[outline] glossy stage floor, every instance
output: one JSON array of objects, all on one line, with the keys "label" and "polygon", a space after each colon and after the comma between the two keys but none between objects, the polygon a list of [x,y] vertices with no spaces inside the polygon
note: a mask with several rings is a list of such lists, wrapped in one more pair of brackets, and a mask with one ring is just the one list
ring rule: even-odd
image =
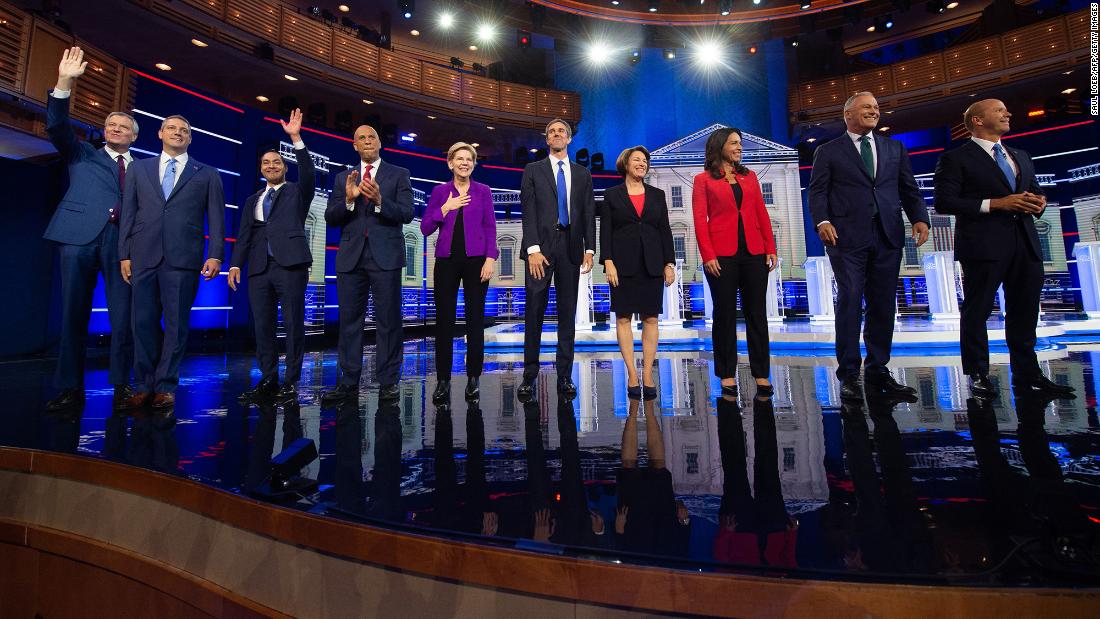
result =
[{"label": "glossy stage floor", "polygon": [[[1097,416],[1099,348],[1050,345],[1042,354],[1044,370],[1056,381],[1077,387],[1077,400],[1014,399],[1003,364],[994,374],[1003,394],[992,402],[970,399],[957,356],[898,356],[894,376],[919,391],[916,403],[871,398],[842,403],[829,357],[781,356],[773,357],[774,398],[754,398],[749,375],[740,376],[740,400],[718,399],[708,351],[661,351],[658,367],[659,400],[643,403],[627,400],[624,364],[615,352],[580,352],[572,372],[581,394],[571,402],[557,398],[550,368],[544,368],[536,403],[518,403],[519,357],[490,353],[477,404],[462,401],[463,373],[458,356],[451,407],[433,407],[429,397],[435,385],[431,345],[416,340],[407,344],[399,400],[379,405],[374,388],[365,385],[359,398],[334,409],[319,407],[319,390],[335,380],[335,351],[308,353],[298,404],[243,406],[235,399],[257,376],[247,355],[191,355],[185,360],[175,410],[114,415],[104,369],[89,370],[87,403],[83,410],[51,415],[42,411],[53,362],[29,361],[0,364],[5,423],[0,424],[0,445],[52,450],[123,462],[197,480],[228,492],[254,495],[267,487],[271,458],[301,437],[314,440],[320,458],[303,466],[300,491],[273,498],[296,510],[462,540],[560,555],[715,572],[790,574],[811,578],[929,584],[1070,587],[1100,585],[1100,421]],[[373,350],[364,353],[369,376]]]}]

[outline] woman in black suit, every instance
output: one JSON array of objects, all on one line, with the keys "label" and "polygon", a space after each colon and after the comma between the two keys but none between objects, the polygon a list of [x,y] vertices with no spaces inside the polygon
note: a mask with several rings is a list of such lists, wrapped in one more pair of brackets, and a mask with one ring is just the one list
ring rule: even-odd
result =
[{"label": "woman in black suit", "polygon": [[[616,162],[617,171],[625,178],[625,183],[606,189],[600,212],[600,234],[601,258],[611,293],[611,309],[616,315],[617,340],[628,371],[628,397],[655,399],[657,394],[652,372],[658,339],[658,316],[662,311],[662,283],[669,287],[675,279],[673,242],[664,192],[643,182],[649,168],[649,151],[641,145],[622,151]],[[631,324],[634,313],[642,319],[643,379],[639,380],[634,358],[634,339]]]}]

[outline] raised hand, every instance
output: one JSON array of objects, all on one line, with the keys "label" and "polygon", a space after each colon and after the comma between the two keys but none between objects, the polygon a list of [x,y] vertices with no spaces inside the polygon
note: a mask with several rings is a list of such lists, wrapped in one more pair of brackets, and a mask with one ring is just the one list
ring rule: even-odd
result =
[{"label": "raised hand", "polygon": [[302,122],[302,111],[298,108],[296,108],[291,112],[289,122],[280,119],[279,121],[285,133],[290,137],[292,142],[296,142],[300,140],[300,133]]},{"label": "raised hand", "polygon": [[86,69],[88,63],[83,60],[83,50],[79,47],[74,47],[64,50],[63,55],[58,68],[58,82],[54,88],[64,90],[71,90],[73,81],[83,75]]}]

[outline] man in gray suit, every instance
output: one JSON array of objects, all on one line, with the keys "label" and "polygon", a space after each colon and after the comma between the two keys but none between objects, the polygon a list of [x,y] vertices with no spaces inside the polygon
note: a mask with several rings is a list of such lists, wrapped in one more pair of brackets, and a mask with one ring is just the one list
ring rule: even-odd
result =
[{"label": "man in gray suit", "polygon": [[[162,141],[162,152],[158,157],[135,161],[127,174],[120,224],[119,254],[122,277],[132,285],[135,352],[135,377],[138,383],[137,394],[127,401],[127,407],[138,409],[151,401],[155,409],[174,406],[180,363],[186,350],[191,308],[198,290],[199,274],[208,281],[218,275],[224,254],[224,196],[218,170],[190,158],[187,149],[191,141],[191,125],[183,116],[173,115],[164,119],[158,134]],[[203,261],[204,215],[209,232],[208,258]]]},{"label": "man in gray suit", "polygon": [[596,243],[595,207],[591,173],[584,167],[569,161],[567,148],[572,138],[572,129],[564,120],[555,119],[546,126],[546,141],[550,151],[549,158],[526,165],[521,181],[522,239],[521,258],[527,262],[523,380],[517,392],[520,401],[530,401],[534,396],[534,388],[538,373],[541,336],[552,277],[555,285],[558,322],[556,367],[558,392],[571,399],[577,393],[571,377],[574,349],[577,298],[580,274],[591,272]]}]

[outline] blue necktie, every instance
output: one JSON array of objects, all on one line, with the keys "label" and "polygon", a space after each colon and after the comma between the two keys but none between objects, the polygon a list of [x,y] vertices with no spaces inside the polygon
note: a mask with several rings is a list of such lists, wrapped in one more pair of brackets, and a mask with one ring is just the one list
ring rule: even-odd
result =
[{"label": "blue necktie", "polygon": [[567,190],[564,168],[564,161],[559,161],[556,179],[558,203],[558,208],[559,224],[563,226],[569,226],[569,220]]},{"label": "blue necktie", "polygon": [[268,190],[263,199],[262,208],[263,218],[265,222],[269,219],[275,194],[275,190]]},{"label": "blue necktie", "polygon": [[162,189],[165,201],[167,201],[172,192],[174,185],[176,173],[176,161],[174,158],[169,160],[162,181]]},{"label": "blue necktie", "polygon": [[1016,176],[1011,167],[1008,161],[1005,153],[1001,145],[998,143],[993,145],[993,150],[996,162],[1004,175],[1012,191],[1016,191]]}]

